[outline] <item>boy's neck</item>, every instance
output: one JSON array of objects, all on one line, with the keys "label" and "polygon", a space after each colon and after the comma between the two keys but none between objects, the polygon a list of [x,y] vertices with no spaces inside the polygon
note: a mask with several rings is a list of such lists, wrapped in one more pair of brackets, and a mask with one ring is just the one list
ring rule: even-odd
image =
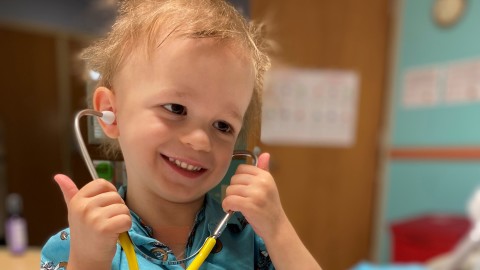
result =
[{"label": "boy's neck", "polygon": [[192,226],[159,226],[153,229],[153,237],[170,248],[174,253],[177,259],[182,259],[187,245],[188,239],[190,235],[192,230]]},{"label": "boy's neck", "polygon": [[176,203],[164,200],[160,198],[150,198],[141,194],[135,194],[135,191],[128,189],[127,191],[126,202],[130,209],[136,213],[143,221],[147,225],[151,227],[153,231],[153,237],[170,248],[178,259],[182,259],[184,255],[185,249],[197,215],[204,203],[205,197],[190,203]]},{"label": "boy's neck", "polygon": [[147,225],[151,227],[155,230],[156,228],[183,227],[187,227],[191,228],[193,225],[197,214],[203,206],[205,198],[203,197],[195,201],[188,203],[177,203],[161,199],[162,198],[151,198],[148,196],[144,196],[134,195],[135,191],[128,189],[126,198],[126,202],[129,208],[137,214],[143,221]]}]

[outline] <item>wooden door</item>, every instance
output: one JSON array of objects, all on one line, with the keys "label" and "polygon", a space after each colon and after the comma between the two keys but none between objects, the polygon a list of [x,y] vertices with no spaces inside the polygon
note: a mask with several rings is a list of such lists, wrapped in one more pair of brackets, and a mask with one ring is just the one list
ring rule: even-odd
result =
[{"label": "wooden door", "polygon": [[334,1],[321,0],[313,1],[264,0],[251,2],[251,6],[253,19],[269,18],[273,23],[273,38],[279,43],[281,60],[297,67],[323,69],[339,69],[352,70],[358,73],[360,78],[360,90],[355,145],[348,148],[322,147],[290,147],[278,145],[260,145],[263,151],[271,152],[272,157],[271,171],[278,185],[284,208],[305,244],[325,269],[347,269],[360,261],[371,258],[372,228],[378,175],[380,127],[383,120],[383,103],[386,81],[388,37],[388,1],[381,0],[361,1],[352,0]]},{"label": "wooden door", "polygon": [[16,192],[22,195],[24,202],[24,214],[28,223],[30,245],[41,245],[60,223],[66,224],[65,206],[57,203],[61,201],[61,195],[53,179],[53,172],[61,171],[62,166],[61,151],[61,141],[62,127],[59,120],[59,106],[55,54],[55,39],[50,35],[35,33],[0,27],[0,60],[0,80],[1,84],[0,97],[0,118],[4,125],[5,136],[6,186],[6,193]]},{"label": "wooden door", "polygon": [[[60,190],[53,179],[54,173],[65,173],[73,178],[78,186],[82,186],[90,180],[73,138],[73,115],[77,109],[85,107],[85,84],[75,67],[80,66],[75,60],[76,53],[85,45],[79,39],[58,33],[0,25],[0,59],[2,59],[0,66],[0,118],[4,131],[5,183],[1,183],[2,195],[14,192],[22,195],[24,202],[24,214],[28,222],[29,244],[36,246],[43,245],[50,236],[67,225],[67,210]],[[3,195],[0,200],[5,200]]]}]

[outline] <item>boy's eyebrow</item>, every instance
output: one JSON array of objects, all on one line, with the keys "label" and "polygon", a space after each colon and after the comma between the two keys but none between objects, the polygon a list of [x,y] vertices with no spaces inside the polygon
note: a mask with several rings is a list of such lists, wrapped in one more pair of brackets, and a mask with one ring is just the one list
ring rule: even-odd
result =
[{"label": "boy's eyebrow", "polygon": [[183,91],[175,89],[172,90],[174,91],[172,91],[175,96],[181,97],[184,98],[182,97],[187,97],[192,96],[190,95],[192,94],[187,91]]},{"label": "boy's eyebrow", "polygon": [[166,90],[159,93],[158,93],[154,96],[157,97],[157,96],[160,97],[167,95],[175,96],[178,97],[182,98],[191,96],[191,94],[187,91],[183,91],[173,88],[162,88],[162,90]]},{"label": "boy's eyebrow", "polygon": [[227,113],[231,116],[237,120],[241,122],[242,120],[243,122],[243,118],[238,111],[234,110],[228,110]]}]

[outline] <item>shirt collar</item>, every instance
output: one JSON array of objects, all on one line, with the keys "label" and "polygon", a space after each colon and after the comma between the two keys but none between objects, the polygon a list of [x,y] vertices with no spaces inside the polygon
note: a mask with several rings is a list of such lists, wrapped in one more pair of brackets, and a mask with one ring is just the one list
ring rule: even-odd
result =
[{"label": "shirt collar", "polygon": [[[195,228],[205,220],[208,221],[208,229],[211,235],[218,224],[223,218],[225,214],[220,204],[207,193],[205,197],[205,201],[203,206],[197,214],[193,228]],[[151,227],[144,223],[141,218],[134,211],[130,210],[133,222],[129,232],[132,239],[137,245],[151,244],[153,241],[157,242],[153,238],[153,231]],[[227,223],[227,229],[233,232],[239,232],[243,230],[248,223],[241,213],[235,212]],[[124,185],[119,188],[118,192],[123,199],[126,199],[127,186]]]}]

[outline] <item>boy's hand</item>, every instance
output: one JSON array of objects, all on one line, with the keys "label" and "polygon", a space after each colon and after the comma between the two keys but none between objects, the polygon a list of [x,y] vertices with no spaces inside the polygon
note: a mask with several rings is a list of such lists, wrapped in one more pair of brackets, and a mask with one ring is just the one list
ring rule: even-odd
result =
[{"label": "boy's hand", "polygon": [[69,270],[71,263],[75,265],[74,269],[99,269],[105,266],[110,269],[112,260],[116,250],[116,244],[119,234],[130,229],[132,222],[129,210],[115,188],[113,184],[102,179],[93,180],[79,190],[73,181],[68,177],[64,175],[56,175],[54,178],[62,191],[68,210],[68,217],[70,229],[70,253]]},{"label": "boy's hand", "polygon": [[240,165],[226,190],[226,195],[223,201],[222,206],[225,211],[238,211],[242,213],[257,234],[265,240],[276,235],[279,228],[288,220],[281,205],[279,194],[276,185],[272,176],[269,172],[269,164],[270,154],[264,153],[259,156],[258,167],[244,164]]},{"label": "boy's hand", "polygon": [[[322,270],[316,261],[303,244],[287,217],[281,205],[278,191],[272,175],[268,172],[270,155],[264,152],[263,154],[259,156],[258,167],[243,164],[238,167],[236,174],[232,177],[230,186],[227,187],[225,198],[222,205],[224,210],[238,211],[242,213],[255,231],[265,242],[270,257],[276,269],[280,270],[287,269],[309,269]],[[284,248],[288,246],[288,251]]]}]

